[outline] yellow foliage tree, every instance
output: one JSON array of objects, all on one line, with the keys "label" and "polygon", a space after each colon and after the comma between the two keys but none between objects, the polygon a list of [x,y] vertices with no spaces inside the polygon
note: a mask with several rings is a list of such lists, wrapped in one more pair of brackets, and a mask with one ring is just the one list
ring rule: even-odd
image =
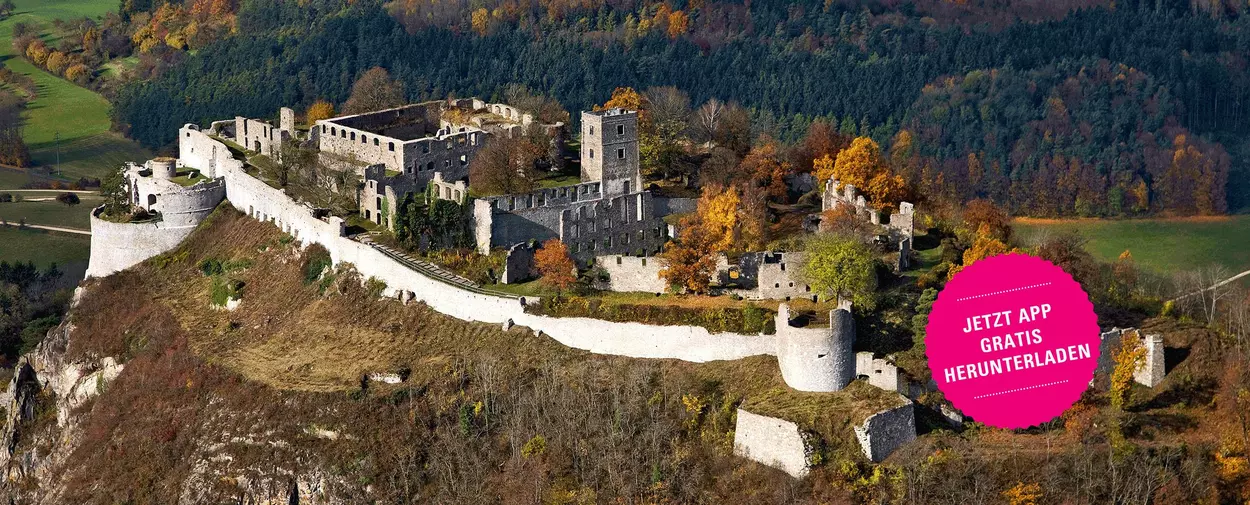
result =
[{"label": "yellow foliage tree", "polygon": [[69,66],[69,60],[66,54],[59,51],[54,51],[46,57],[45,66],[51,73],[59,75]]},{"label": "yellow foliage tree", "polygon": [[37,65],[44,65],[48,58],[51,52],[42,40],[37,40],[28,45],[25,56]]},{"label": "yellow foliage tree", "polygon": [[[817,176],[822,182],[834,177],[842,184],[851,184],[863,191],[866,197],[887,212],[906,196],[906,183],[901,175],[894,174],[882,159],[879,145],[869,137],[857,137],[852,141],[851,145],[837,154],[836,159],[832,159],[827,155],[815,160],[813,166]],[[900,140],[910,145],[910,133]]]},{"label": "yellow foliage tree", "polygon": [[735,234],[738,224],[738,212],[741,201],[738,191],[734,188],[724,190],[714,187],[708,187],[698,203],[697,211],[701,221],[701,230],[708,238],[712,248],[718,252],[728,250],[735,240]]},{"label": "yellow foliage tree", "polygon": [[869,137],[857,137],[852,142],[850,146],[837,154],[832,175],[844,184],[851,184],[859,188],[865,188],[868,181],[882,169],[879,145]]},{"label": "yellow foliage tree", "polygon": [[1118,410],[1123,410],[1126,406],[1129,399],[1135,372],[1144,362],[1146,353],[1140,334],[1136,331],[1122,333],[1120,350],[1115,354],[1115,365],[1111,375],[1110,394],[1111,405]]},{"label": "yellow foliage tree", "polygon": [[835,165],[834,159],[827,154],[813,161],[813,169],[817,178],[823,183],[831,178],[835,175],[834,169]]},{"label": "yellow foliage tree", "polygon": [[987,223],[982,223],[978,231],[973,246],[964,251],[962,258],[964,264],[951,267],[948,274],[948,278],[952,278],[964,268],[986,258],[1019,251],[1008,246],[1003,242],[995,237],[991,228]]},{"label": "yellow foliage tree", "polygon": [[601,106],[594,107],[595,111],[616,108],[620,108],[639,111],[639,118],[640,128],[644,128],[644,122],[648,119],[646,98],[634,89],[630,87],[617,87],[613,92],[610,99]]},{"label": "yellow foliage tree", "polygon": [[85,65],[81,63],[77,63],[68,67],[65,72],[65,77],[66,79],[79,84],[85,84],[90,74],[90,69]]},{"label": "yellow foliage tree", "polygon": [[674,11],[668,15],[668,27],[667,34],[670,39],[675,39],[686,33],[688,31],[689,21],[688,15],[682,11]]},{"label": "yellow foliage tree", "polygon": [[187,49],[187,39],[180,30],[169,31],[164,40],[166,45],[173,49],[182,50]]},{"label": "yellow foliage tree", "polygon": [[334,105],[326,100],[318,100],[309,107],[305,113],[305,120],[310,125],[314,124],[318,121],[331,118],[335,115]]},{"label": "yellow foliage tree", "polygon": [[1002,495],[1008,505],[1037,505],[1038,502],[1043,499],[1043,494],[1039,483],[1025,483],[1021,482],[1003,492]]},{"label": "yellow foliage tree", "polygon": [[485,36],[489,29],[490,18],[488,10],[483,7],[472,12],[471,17],[471,23],[473,30],[480,35]]}]

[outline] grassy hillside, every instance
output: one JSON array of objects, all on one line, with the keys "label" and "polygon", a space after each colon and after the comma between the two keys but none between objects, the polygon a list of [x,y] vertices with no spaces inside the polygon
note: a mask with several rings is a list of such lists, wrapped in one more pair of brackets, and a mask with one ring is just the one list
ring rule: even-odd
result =
[{"label": "grassy hillside", "polygon": [[[16,0],[16,14],[0,22],[0,60],[13,71],[30,76],[38,85],[39,97],[29,104],[24,114],[23,136],[38,167],[50,168],[56,165],[59,151],[60,169],[64,178],[75,179],[84,176],[99,177],[107,170],[127,161],[142,161],[152,156],[150,152],[116,133],[110,131],[109,104],[105,98],[90,90],[80,87],[36,67],[22,58],[14,57],[12,45],[12,26],[20,21],[40,26],[47,37],[53,19],[70,19],[101,16],[118,8],[116,0]],[[26,181],[11,175],[0,178],[0,187],[12,187]]]},{"label": "grassy hillside", "polygon": [[[74,358],[101,355],[122,356],[128,366],[85,416],[84,441],[58,472],[68,484],[62,502],[103,503],[124,495],[139,503],[167,503],[184,479],[201,478],[223,483],[221,498],[241,496],[222,475],[255,464],[262,478],[285,475],[286,469],[326,476],[327,492],[365,501],[427,503],[513,502],[509,495],[579,497],[562,503],[595,503],[594,495],[654,503],[724,503],[749,488],[764,503],[783,502],[789,478],[731,456],[735,407],[746,400],[759,413],[786,412],[828,441],[820,448],[827,459],[864,464],[850,427],[895,398],[861,382],[837,394],[796,393],[784,385],[773,357],[703,364],[600,356],[570,349],[525,328],[462,322],[417,305],[381,299],[350,270],[336,270],[307,282],[309,268],[325,250],[300,248],[272,226],[221,208],[177,250],[122,273],[90,283],[71,319],[75,327],[67,353]],[[241,305],[231,312],[210,307],[210,300],[222,286],[241,283]],[[368,373],[401,373],[407,380],[395,386],[363,379]],[[224,272],[206,276],[200,266],[204,260],[221,260]],[[192,465],[205,449],[215,454],[206,468]],[[842,489],[828,488],[820,496],[844,496]],[[275,442],[258,447],[248,441],[260,439]]]},{"label": "grassy hillside", "polygon": [[1101,220],[1041,220],[1021,219],[1014,222],[1013,227],[1024,240],[1031,243],[1048,233],[1074,231],[1088,239],[1087,249],[1098,258],[1108,261],[1115,260],[1124,250],[1129,250],[1138,265],[1162,273],[1168,273],[1203,268],[1214,264],[1226,266],[1233,274],[1250,268],[1250,215],[1238,215],[1229,217],[1181,219]]},{"label": "grassy hillside", "polygon": [[[122,374],[74,416],[79,429],[72,454],[47,473],[58,482],[33,485],[48,503],[169,503],[187,486],[197,486],[204,501],[259,501],[276,488],[284,500],[292,480],[315,481],[322,495],[346,502],[413,503],[916,503],[949,504],[985,501],[1022,482],[1036,482],[1055,504],[1079,495],[1091,503],[1148,503],[1166,474],[1178,503],[1217,502],[1211,458],[1237,407],[1230,371],[1238,362],[1217,335],[1195,325],[1166,320],[1147,323],[1168,345],[1169,377],[1154,391],[1135,386],[1126,412],[1112,412],[1101,392],[1093,391],[1061,421],[1030,430],[1006,431],[974,426],[958,434],[927,425],[921,437],[878,467],[862,462],[850,425],[889,398],[859,381],[838,394],[802,394],[785,387],[772,357],[700,364],[594,355],[565,347],[526,328],[459,322],[418,305],[378,299],[379,287],[343,269],[317,274],[324,249],[302,249],[272,226],[220,209],[178,249],[114,276],[90,282],[70,317],[74,328],[66,355],[70,361],[115,355],[127,363]],[[821,462],[813,476],[800,482],[732,455],[735,408],[742,405],[761,413],[786,416],[819,436],[811,440]],[[45,415],[20,429],[15,450],[23,454],[59,437]],[[1111,416],[1122,429],[1131,458],[1109,458],[1107,436]],[[211,308],[210,299],[228,286],[242,296],[234,311]],[[365,379],[372,372],[399,373],[403,383],[386,384]],[[221,262],[221,270],[201,268],[207,259]]]}]

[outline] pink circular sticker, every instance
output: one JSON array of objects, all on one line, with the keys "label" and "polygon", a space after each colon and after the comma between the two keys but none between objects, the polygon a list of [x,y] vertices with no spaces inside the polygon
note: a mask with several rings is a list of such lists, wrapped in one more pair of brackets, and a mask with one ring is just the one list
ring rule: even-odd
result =
[{"label": "pink circular sticker", "polygon": [[1001,428],[1023,428],[1050,421],[1074,404],[1090,383],[1098,361],[1100,341],[1096,315],[1087,294],[1071,276],[1047,260],[1017,253],[985,258],[963,269],[948,282],[934,303],[926,330],[926,351],[934,382],[956,408],[980,423]]}]

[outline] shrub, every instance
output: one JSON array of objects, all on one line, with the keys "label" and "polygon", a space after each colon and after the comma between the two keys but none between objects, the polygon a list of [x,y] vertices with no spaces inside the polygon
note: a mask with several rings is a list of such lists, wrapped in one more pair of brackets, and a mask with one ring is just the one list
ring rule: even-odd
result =
[{"label": "shrub", "polygon": [[328,251],[322,246],[317,243],[309,247],[305,255],[303,267],[304,277],[305,284],[310,284],[318,280],[321,276],[323,271],[332,266],[332,260]]},{"label": "shrub", "polygon": [[527,307],[527,311],[555,317],[586,317],[621,322],[638,322],[657,325],[692,325],[704,327],[711,332],[730,332],[748,334],[771,334],[775,332],[774,311],[753,305],[743,308],[696,308],[643,304],[604,304],[601,299],[572,296],[544,298],[539,305]]},{"label": "shrub", "polygon": [[375,277],[369,277],[365,284],[366,290],[371,298],[380,298],[385,290],[387,286],[386,282]]},{"label": "shrub", "polygon": [[214,258],[205,258],[199,262],[198,267],[204,276],[211,276],[223,273],[222,263],[218,260]]}]

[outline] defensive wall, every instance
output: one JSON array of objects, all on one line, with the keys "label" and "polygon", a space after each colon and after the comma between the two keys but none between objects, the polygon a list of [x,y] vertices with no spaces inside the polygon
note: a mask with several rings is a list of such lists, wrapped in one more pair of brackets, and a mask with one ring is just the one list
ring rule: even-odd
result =
[{"label": "defensive wall", "polygon": [[[644,358],[671,358],[692,361],[734,359],[776,352],[774,337],[726,333],[712,334],[706,328],[690,326],[665,326],[618,322],[584,318],[559,318],[525,313],[526,299],[472,291],[431,278],[404,265],[371,246],[343,236],[344,224],[340,218],[332,217],[325,219],[315,217],[312,209],[291,199],[282,190],[274,188],[244,172],[242,162],[234,159],[226,148],[193,125],[181,129],[179,138],[195,147],[200,161],[213,165],[225,182],[227,199],[233,207],[259,220],[270,222],[304,243],[319,243],[327,249],[335,263],[351,263],[364,278],[375,277],[386,282],[389,292],[411,293],[414,300],[422,301],[435,310],[462,320],[500,324],[509,321],[532,328],[568,346],[598,353]],[[216,153],[212,159],[204,153]]]},{"label": "defensive wall", "polygon": [[116,223],[98,218],[102,207],[92,210],[90,224],[92,233],[90,249],[89,265],[85,275],[89,277],[103,277],[130,267],[152,257],[173,249],[194,230],[194,226],[188,227],[172,227],[162,226],[162,221],[152,221],[137,223]]},{"label": "defensive wall", "polygon": [[102,277],[127,268],[176,247],[223,199],[226,189],[223,181],[217,179],[201,182],[190,187],[184,187],[170,180],[176,171],[175,160],[169,159],[150,160],[145,166],[129,164],[124,173],[128,189],[130,203],[151,212],[160,213],[156,219],[140,222],[117,223],[99,218],[104,207],[93,209],[90,219],[92,235],[87,276]]},{"label": "defensive wall", "polygon": [[661,278],[660,272],[666,268],[663,260],[655,257],[647,257],[616,255],[602,255],[595,257],[595,264],[608,274],[608,290],[619,292],[637,292],[660,293],[666,292],[668,288],[667,283]]},{"label": "defensive wall", "polygon": [[799,427],[795,423],[781,419],[756,414],[738,408],[734,436],[734,454],[779,469],[799,479],[807,475],[809,471],[806,445]]},{"label": "defensive wall", "polygon": [[[812,449],[807,443],[803,432],[797,424],[786,420],[757,414],[738,408],[734,434],[734,450],[735,454],[781,470],[797,478],[801,478],[809,472]],[[914,407],[913,402],[898,394],[896,405],[877,411],[852,428],[865,459],[874,462],[882,461],[897,449],[916,438]]]},{"label": "defensive wall", "polygon": [[[386,282],[388,292],[406,301],[418,300],[439,312],[465,321],[526,326],[567,346],[595,353],[641,358],[678,359],[696,362],[739,359],[757,355],[777,355],[786,382],[799,390],[836,391],[854,379],[855,357],[850,348],[855,336],[849,305],[830,313],[831,329],[791,327],[788,307],[779,309],[777,336],[716,333],[698,326],[667,326],[584,318],[560,318],[527,313],[524,306],[537,300],[498,295],[451,284],[420,273],[370,245],[344,237],[344,221],[338,217],[318,218],[312,208],[294,201],[283,192],[245,173],[242,162],[233,158],[227,148],[191,124],[179,131],[180,150],[193,154],[184,163],[204,163],[194,167],[221,177],[229,204],[254,218],[271,223],[304,244],[317,243],[327,248],[334,263],[350,263],[365,278],[373,277]],[[789,431],[790,422],[746,414],[738,422],[747,424],[735,434],[735,444],[773,464],[778,463],[794,476],[806,470],[806,451],[797,427]],[[904,408],[893,408],[873,416],[855,429],[867,457],[875,461],[914,436],[914,419],[909,402]],[[150,250],[122,253],[133,264],[175,246],[186,236],[165,235],[159,228],[130,225],[114,230],[115,223],[100,221],[104,236],[115,236],[108,243],[156,241]],[[114,271],[124,268],[117,259],[102,254],[98,261],[93,247],[93,272]]]},{"label": "defensive wall", "polygon": [[914,407],[910,401],[900,395],[901,405],[897,407],[884,410],[870,416],[861,424],[853,429],[866,457],[873,462],[880,462],[901,446],[916,439]]},{"label": "defensive wall", "polygon": [[525,194],[483,198],[475,201],[475,231],[479,252],[488,252],[491,247],[508,247],[519,242],[557,238],[568,245],[570,255],[585,266],[597,255],[612,254],[655,254],[666,239],[664,224],[653,213],[650,192],[643,192],[607,197],[601,194],[599,181],[575,185],[541,190]]}]

